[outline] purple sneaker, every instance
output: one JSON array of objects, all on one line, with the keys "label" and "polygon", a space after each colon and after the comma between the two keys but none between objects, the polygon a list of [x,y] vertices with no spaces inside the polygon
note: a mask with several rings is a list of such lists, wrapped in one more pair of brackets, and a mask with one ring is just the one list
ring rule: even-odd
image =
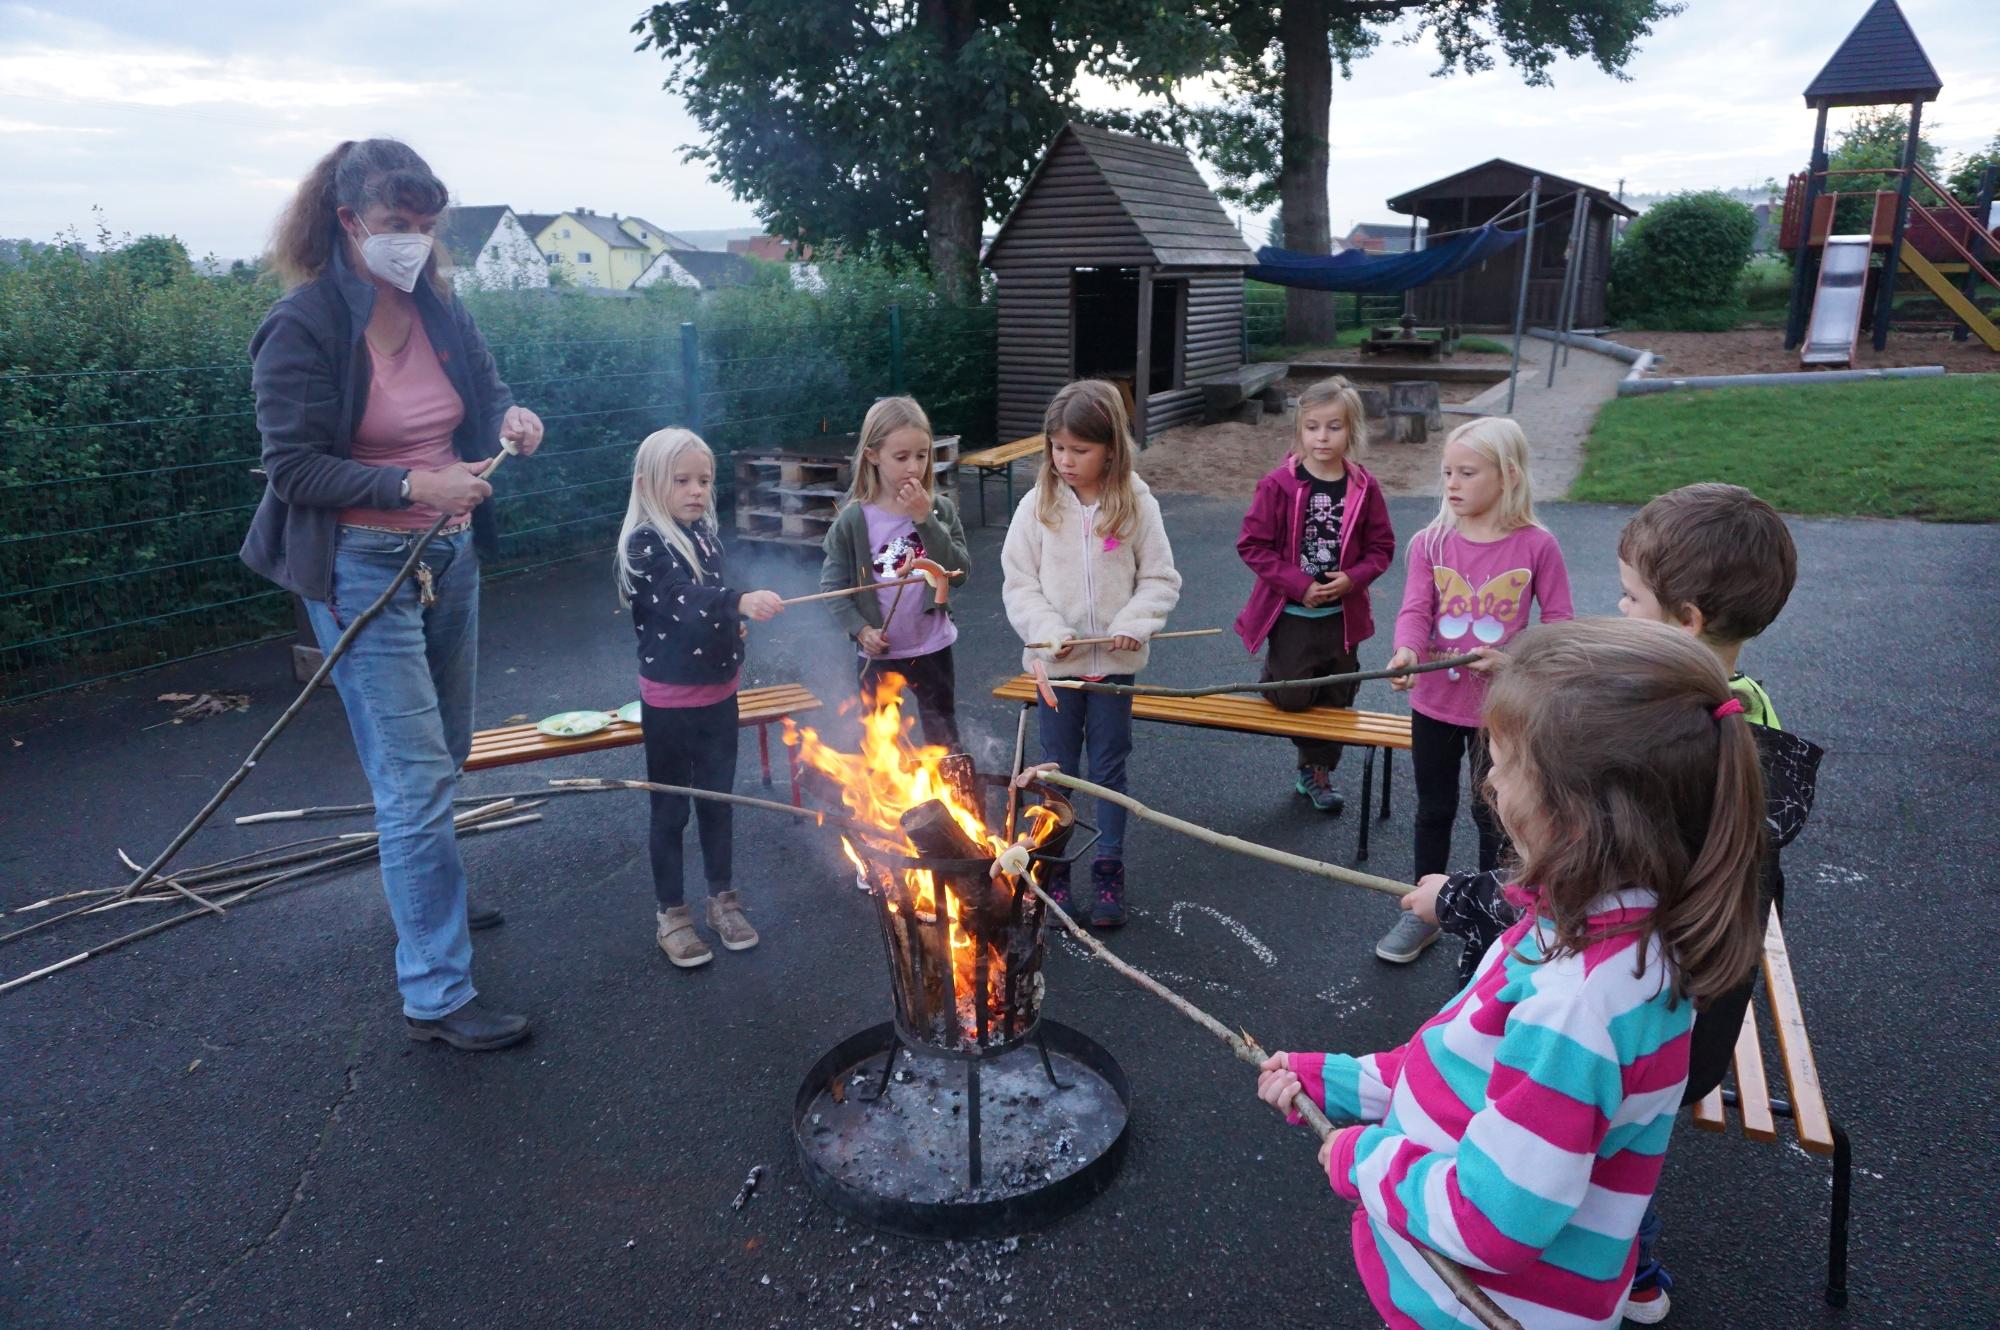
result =
[{"label": "purple sneaker", "polygon": [[1071,867],[1068,863],[1045,862],[1041,868],[1044,875],[1043,887],[1050,899],[1067,913],[1072,913],[1072,903],[1070,887]]},{"label": "purple sneaker", "polygon": [[1126,922],[1124,865],[1121,860],[1101,859],[1094,862],[1091,870],[1094,899],[1089,922],[1094,928],[1114,928],[1122,926]]}]

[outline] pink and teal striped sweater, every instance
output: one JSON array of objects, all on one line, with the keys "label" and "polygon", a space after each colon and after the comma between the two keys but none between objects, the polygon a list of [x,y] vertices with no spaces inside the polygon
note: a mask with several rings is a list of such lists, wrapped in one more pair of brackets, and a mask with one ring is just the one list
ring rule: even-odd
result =
[{"label": "pink and teal striped sweater", "polygon": [[[1393,1330],[1476,1325],[1413,1249],[1416,1242],[1458,1261],[1498,1304],[1531,1330],[1615,1327],[1634,1267],[1636,1233],[1656,1184],[1687,1074],[1692,1005],[1672,997],[1672,969],[1655,941],[1635,975],[1637,936],[1627,932],[1594,942],[1581,954],[1544,962],[1548,937],[1531,909],[1487,953],[1470,984],[1399,1049],[1367,1056],[1291,1054],[1289,1063],[1330,1117],[1363,1123],[1337,1131],[1328,1164],[1333,1190],[1356,1203],[1352,1247],[1374,1307]],[[1592,934],[1644,918],[1655,902],[1650,891],[1607,894],[1591,908]]]}]

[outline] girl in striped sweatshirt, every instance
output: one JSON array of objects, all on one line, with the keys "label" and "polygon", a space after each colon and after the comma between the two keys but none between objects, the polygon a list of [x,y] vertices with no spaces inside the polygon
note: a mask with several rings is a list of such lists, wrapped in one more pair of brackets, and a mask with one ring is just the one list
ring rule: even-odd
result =
[{"label": "girl in striped sweatshirt", "polygon": [[1638,1227],[1655,1187],[1686,1079],[1693,1010],[1748,975],[1759,951],[1757,868],[1763,845],[1761,783],[1754,741],[1714,654],[1658,623],[1593,619],[1541,625],[1520,633],[1489,692],[1483,717],[1493,744],[1488,794],[1521,859],[1515,897],[1524,914],[1487,953],[1470,983],[1401,1048],[1371,1055],[1276,1053],[1262,1067],[1259,1096],[1285,1112],[1301,1091],[1333,1117],[1357,1122],[1330,1135],[1319,1155],[1335,1192],[1357,1204],[1351,1241],[1374,1308],[1394,1330],[1476,1324],[1415,1251],[1419,1244],[1449,1257],[1525,1328],[1615,1327],[1633,1270]]}]

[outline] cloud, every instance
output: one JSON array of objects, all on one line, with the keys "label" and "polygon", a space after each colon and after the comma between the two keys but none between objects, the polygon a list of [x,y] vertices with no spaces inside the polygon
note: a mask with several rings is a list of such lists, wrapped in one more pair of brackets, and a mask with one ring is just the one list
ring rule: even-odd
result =
[{"label": "cloud", "polygon": [[0,134],[34,134],[38,135],[55,134],[101,135],[115,134],[116,130],[109,127],[68,125],[18,119],[0,116]]},{"label": "cloud", "polygon": [[312,62],[235,56],[219,57],[160,49],[91,50],[42,47],[0,52],[0,84],[14,94],[58,102],[75,101],[167,108],[217,106],[288,112],[313,109],[355,109],[422,97],[447,97],[464,91],[462,85],[449,81],[412,82],[374,77],[365,72]]}]

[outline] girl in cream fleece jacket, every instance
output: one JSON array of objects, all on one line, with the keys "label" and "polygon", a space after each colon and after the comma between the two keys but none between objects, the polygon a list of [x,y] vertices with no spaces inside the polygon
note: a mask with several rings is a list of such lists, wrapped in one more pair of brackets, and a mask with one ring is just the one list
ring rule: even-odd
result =
[{"label": "girl in cream fleece jacket", "polygon": [[[1046,412],[1044,455],[1039,483],[1015,511],[1003,549],[1003,599],[1010,623],[1026,645],[1023,655],[1024,667],[1041,660],[1052,676],[1129,683],[1148,660],[1148,639],[1163,627],[1179,596],[1180,580],[1156,500],[1132,468],[1133,448],[1121,392],[1109,382],[1084,379],[1059,391]],[[1044,758],[1075,774],[1087,748],[1090,780],[1123,792],[1131,740],[1130,696],[1064,690],[1059,707],[1039,706],[1039,729]],[[1123,808],[1100,802],[1095,812],[1101,831],[1092,868],[1091,923],[1102,928],[1124,923]],[[1068,908],[1070,887],[1066,869],[1056,869],[1047,885],[1052,897]],[[1070,639],[1113,638],[1109,643],[1069,646]]]}]

